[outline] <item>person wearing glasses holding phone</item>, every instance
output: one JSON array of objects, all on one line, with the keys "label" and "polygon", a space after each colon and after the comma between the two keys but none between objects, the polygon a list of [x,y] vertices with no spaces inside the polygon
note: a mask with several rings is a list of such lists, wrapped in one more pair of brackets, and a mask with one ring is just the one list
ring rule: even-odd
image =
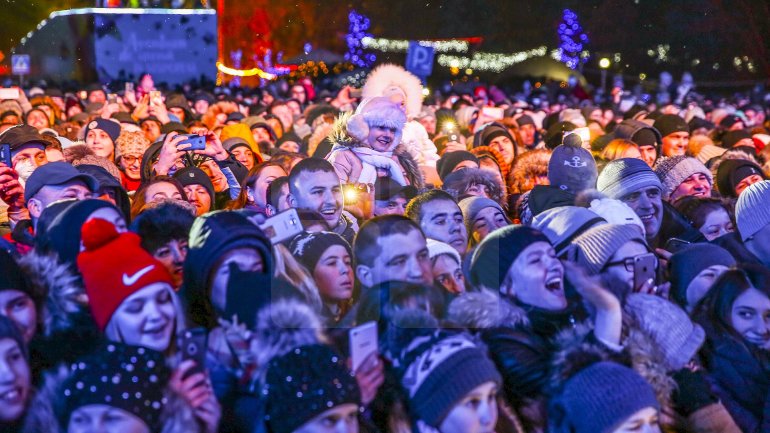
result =
[{"label": "person wearing glasses holding phone", "polygon": [[637,292],[660,295],[667,298],[669,283],[658,285],[657,276],[659,262],[656,256],[651,251],[637,226],[628,224],[603,224],[592,228],[577,237],[572,243],[574,249],[571,253],[571,259],[586,270],[588,274],[598,276],[603,283],[622,303],[630,293]]}]

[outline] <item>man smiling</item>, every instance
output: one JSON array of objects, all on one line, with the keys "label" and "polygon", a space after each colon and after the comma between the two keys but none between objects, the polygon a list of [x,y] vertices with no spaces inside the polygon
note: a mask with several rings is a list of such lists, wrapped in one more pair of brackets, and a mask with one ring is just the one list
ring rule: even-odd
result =
[{"label": "man smiling", "polygon": [[599,176],[597,182],[597,189],[611,198],[618,199],[629,205],[641,219],[644,225],[647,239],[649,240],[656,237],[660,229],[663,216],[662,185],[659,179],[648,165],[643,160],[632,158],[621,158],[608,163]]},{"label": "man smiling", "polygon": [[291,171],[289,178],[289,185],[290,191],[289,202],[293,208],[315,211],[321,214],[331,230],[340,235],[351,243],[355,234],[354,223],[342,214],[343,206],[343,195],[340,180],[331,163],[319,158],[308,158],[299,162]]}]

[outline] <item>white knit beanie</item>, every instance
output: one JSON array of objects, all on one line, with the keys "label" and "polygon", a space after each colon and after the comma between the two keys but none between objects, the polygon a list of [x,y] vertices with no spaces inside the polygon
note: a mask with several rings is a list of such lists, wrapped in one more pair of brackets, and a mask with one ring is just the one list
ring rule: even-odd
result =
[{"label": "white knit beanie", "polygon": [[770,190],[770,181],[762,181],[751,185],[739,195],[736,205],[735,210],[736,221],[741,238],[744,242],[750,237],[758,232],[770,223]]}]

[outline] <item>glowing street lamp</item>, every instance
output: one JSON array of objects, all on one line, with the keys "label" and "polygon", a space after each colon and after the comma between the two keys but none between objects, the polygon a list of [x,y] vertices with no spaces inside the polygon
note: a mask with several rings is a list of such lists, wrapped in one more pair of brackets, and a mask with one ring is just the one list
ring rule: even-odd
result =
[{"label": "glowing street lamp", "polygon": [[611,66],[611,62],[609,58],[604,57],[599,60],[599,66],[601,70],[601,84],[602,94],[606,94],[606,83],[607,69]]}]

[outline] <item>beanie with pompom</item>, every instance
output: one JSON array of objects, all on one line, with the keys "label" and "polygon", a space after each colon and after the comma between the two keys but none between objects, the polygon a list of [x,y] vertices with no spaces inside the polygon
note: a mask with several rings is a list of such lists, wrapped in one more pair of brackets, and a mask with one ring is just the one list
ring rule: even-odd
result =
[{"label": "beanie with pompom", "polygon": [[88,221],[82,226],[81,235],[84,250],[78,255],[77,264],[82,276],[92,314],[100,330],[104,330],[113,314],[125,299],[141,289],[155,283],[164,283],[173,288],[172,279],[165,267],[140,246],[140,237],[133,233],[118,233],[114,225],[103,219],[95,218]]}]

